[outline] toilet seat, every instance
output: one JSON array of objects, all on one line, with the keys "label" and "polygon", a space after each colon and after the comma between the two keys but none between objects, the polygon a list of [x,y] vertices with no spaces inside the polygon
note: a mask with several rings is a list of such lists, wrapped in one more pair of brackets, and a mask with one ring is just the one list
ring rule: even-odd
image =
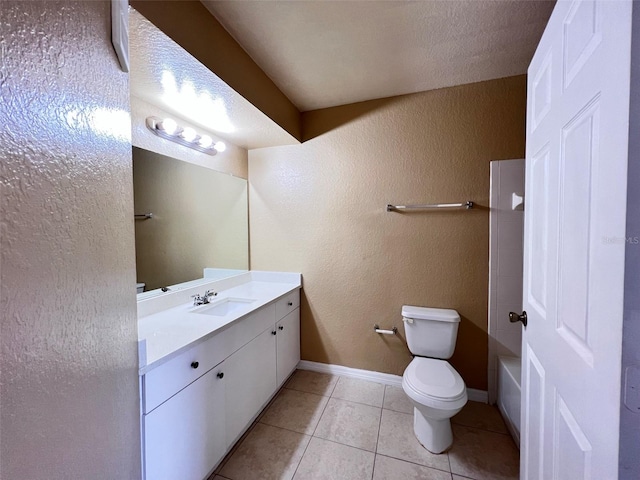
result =
[{"label": "toilet seat", "polygon": [[463,380],[457,371],[445,360],[421,357],[415,357],[406,369],[403,376],[403,386],[407,395],[420,404],[442,409],[452,409],[459,408],[467,402],[466,387]]}]

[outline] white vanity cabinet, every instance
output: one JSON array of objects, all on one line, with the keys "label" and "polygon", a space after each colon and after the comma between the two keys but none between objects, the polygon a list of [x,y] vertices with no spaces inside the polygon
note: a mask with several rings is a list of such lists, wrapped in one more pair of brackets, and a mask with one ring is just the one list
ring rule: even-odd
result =
[{"label": "white vanity cabinet", "polygon": [[203,480],[222,459],[296,367],[300,359],[299,290],[297,289],[237,320],[229,326],[150,371],[142,377],[143,439],[145,480]]},{"label": "white vanity cabinet", "polygon": [[276,366],[277,376],[277,386],[280,387],[296,367],[300,360],[300,298],[299,291],[297,290],[284,296],[277,301],[275,305],[277,322],[276,324],[277,354]]},{"label": "white vanity cabinet", "polygon": [[227,382],[227,388],[225,393],[226,439],[227,445],[232,445],[240,436],[256,414],[269,399],[274,392],[276,384],[276,354],[274,329],[272,325],[248,344],[236,352],[225,361],[225,378]]},{"label": "white vanity cabinet", "polygon": [[277,322],[276,329],[277,333],[276,338],[277,345],[276,352],[277,387],[279,388],[289,376],[299,363],[300,359],[300,317],[299,308],[296,309]]},{"label": "white vanity cabinet", "polygon": [[146,480],[204,479],[212,468],[212,459],[219,459],[226,453],[227,445],[224,436],[219,434],[225,429],[225,379],[222,373],[223,365],[214,368],[151,412],[144,416],[144,438]]}]

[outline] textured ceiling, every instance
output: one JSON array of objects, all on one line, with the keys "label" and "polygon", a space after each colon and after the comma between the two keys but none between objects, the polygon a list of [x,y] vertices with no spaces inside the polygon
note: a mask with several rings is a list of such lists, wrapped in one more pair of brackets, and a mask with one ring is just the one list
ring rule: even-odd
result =
[{"label": "textured ceiling", "polygon": [[295,144],[299,142],[219,78],[136,11],[131,9],[129,18],[130,40],[130,87],[131,95],[204,129],[236,145],[250,149],[276,145]]},{"label": "textured ceiling", "polygon": [[525,73],[554,5],[553,1],[506,0],[392,1],[201,1],[294,104],[303,111],[516,75]]}]

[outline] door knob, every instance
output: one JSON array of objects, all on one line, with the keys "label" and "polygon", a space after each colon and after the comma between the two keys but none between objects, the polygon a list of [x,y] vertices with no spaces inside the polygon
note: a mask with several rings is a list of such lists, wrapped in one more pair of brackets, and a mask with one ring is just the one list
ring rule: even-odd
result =
[{"label": "door knob", "polygon": [[523,311],[521,315],[515,312],[510,312],[509,315],[509,320],[511,323],[515,323],[519,321],[521,321],[525,328],[527,325],[527,315],[526,311]]}]

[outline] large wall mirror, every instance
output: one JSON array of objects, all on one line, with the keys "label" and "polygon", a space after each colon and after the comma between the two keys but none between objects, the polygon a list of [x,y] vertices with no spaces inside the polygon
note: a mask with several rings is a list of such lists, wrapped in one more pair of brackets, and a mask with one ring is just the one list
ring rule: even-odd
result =
[{"label": "large wall mirror", "polygon": [[[135,230],[137,281],[145,284],[145,291],[156,289],[202,278],[204,268],[212,268],[211,276],[219,278],[228,274],[235,274],[248,269],[248,215],[247,184],[246,180],[133,146],[134,207],[136,216]],[[150,218],[140,217],[149,213],[154,215]]]}]

